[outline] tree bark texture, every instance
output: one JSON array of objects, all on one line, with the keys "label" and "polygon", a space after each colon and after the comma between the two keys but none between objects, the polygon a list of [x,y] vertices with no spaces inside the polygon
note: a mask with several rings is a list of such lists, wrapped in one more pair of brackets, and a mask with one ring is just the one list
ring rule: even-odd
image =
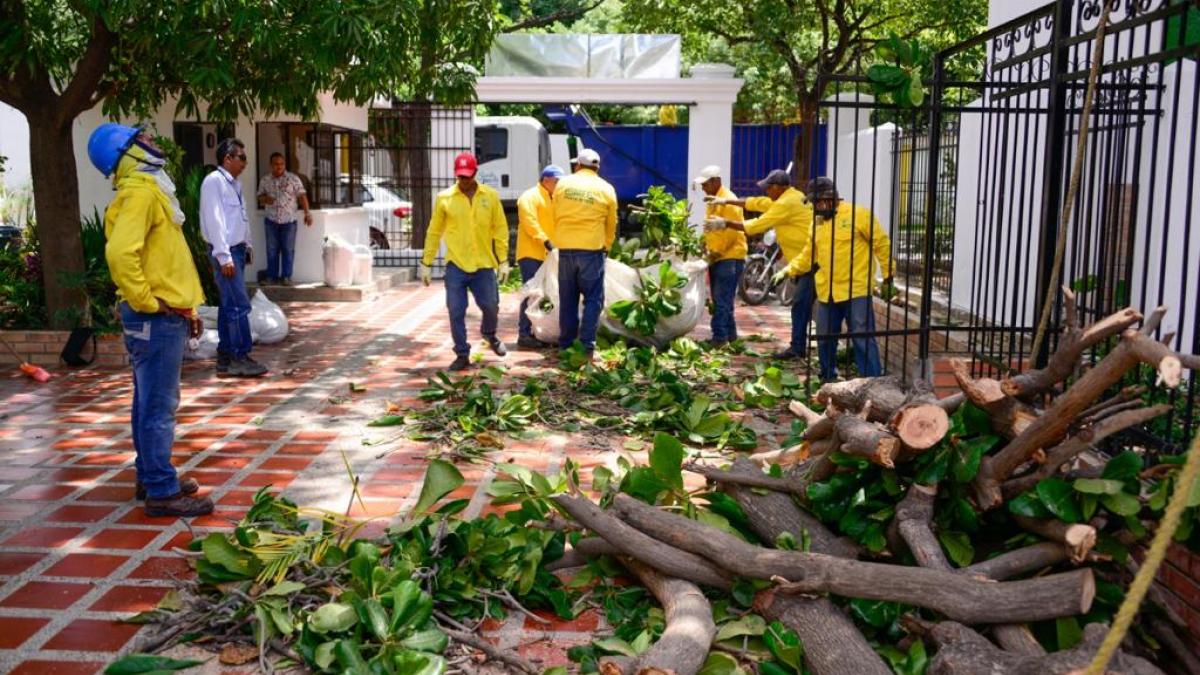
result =
[{"label": "tree bark texture", "polygon": [[936,610],[954,619],[968,623],[1011,623],[1069,616],[1087,612],[1094,597],[1095,587],[1091,569],[1085,569],[1028,580],[993,583],[950,572],[903,566],[838,559],[827,555],[764,549],[747,543],[733,536],[684,517],[660,511],[619,493],[613,500],[612,510],[618,517],[660,542],[704,557],[724,568],[749,578],[772,579],[783,577],[789,589],[804,593],[827,592],[849,597],[902,602]]},{"label": "tree bark texture", "polygon": [[1073,563],[1081,563],[1096,544],[1097,536],[1095,527],[1085,524],[1071,524],[1055,519],[1043,519],[1014,515],[1014,520],[1021,528],[1051,541],[1060,543],[1064,546],[1068,557]]},{"label": "tree bark texture", "polygon": [[30,137],[31,178],[33,185],[47,314],[51,325],[58,328],[73,328],[87,318],[88,301],[80,280],[85,269],[81,239],[81,220],[76,161],[70,119],[61,128],[54,123],[58,111],[26,111]]},{"label": "tree bark texture", "polygon": [[[1092,623],[1085,628],[1083,641],[1074,648],[1046,655],[1018,654],[998,649],[976,632],[961,624],[950,621],[937,624],[931,629],[930,635],[939,648],[930,663],[926,675],[1063,675],[1082,671],[1090,662],[1107,632],[1106,625]],[[1162,675],[1162,671],[1144,660],[1118,651],[1106,672],[1128,675]]]},{"label": "tree bark texture", "polygon": [[894,467],[901,445],[900,440],[894,436],[879,424],[865,420],[853,414],[845,413],[837,416],[834,422],[837,438],[842,442],[838,449],[843,452],[863,457],[876,464],[890,468]]},{"label": "tree bark texture", "polygon": [[1031,407],[1004,393],[1000,382],[989,378],[975,379],[971,377],[969,365],[963,359],[953,359],[951,363],[955,377],[966,398],[988,414],[992,429],[1007,438],[1014,438],[1022,432],[1038,417],[1038,413]]},{"label": "tree bark texture", "polygon": [[632,558],[622,557],[620,562],[631,570],[660,603],[664,610],[666,626],[661,636],[648,650],[637,657],[625,672],[635,675],[656,671],[672,671],[679,675],[695,675],[703,665],[716,632],[711,605],[697,586],[687,581],[663,576],[652,568]]}]

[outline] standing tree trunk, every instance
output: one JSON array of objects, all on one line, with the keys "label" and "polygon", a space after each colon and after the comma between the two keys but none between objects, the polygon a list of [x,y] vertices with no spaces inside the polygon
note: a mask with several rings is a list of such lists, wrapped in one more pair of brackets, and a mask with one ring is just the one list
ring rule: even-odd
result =
[{"label": "standing tree trunk", "polygon": [[80,204],[71,122],[71,118],[61,125],[56,123],[58,116],[54,110],[34,111],[24,112],[29,126],[31,173],[34,193],[37,235],[40,247],[48,319],[54,328],[72,328],[87,318],[87,299],[82,282],[85,269],[82,250]]},{"label": "standing tree trunk", "polygon": [[411,216],[412,230],[412,238],[411,247],[419,250],[424,246],[426,235],[432,212],[434,189],[430,159],[431,113],[431,104],[424,102],[403,103],[408,109],[408,114],[403,117],[407,127],[405,135],[408,145],[408,176],[410,183],[412,210]]},{"label": "standing tree trunk", "polygon": [[799,101],[798,110],[801,127],[801,131],[795,138],[793,150],[793,169],[792,174],[797,188],[803,188],[809,179],[818,171],[819,167],[815,166],[816,142],[819,120],[819,93],[799,88]]}]

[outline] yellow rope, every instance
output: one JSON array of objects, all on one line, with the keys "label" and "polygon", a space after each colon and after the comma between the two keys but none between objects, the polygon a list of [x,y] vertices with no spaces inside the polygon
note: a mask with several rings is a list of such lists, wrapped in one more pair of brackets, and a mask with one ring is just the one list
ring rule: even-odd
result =
[{"label": "yellow rope", "polygon": [[1145,561],[1138,571],[1110,629],[1096,655],[1086,671],[1086,675],[1103,675],[1110,660],[1124,638],[1164,558],[1179,523],[1194,484],[1200,473],[1200,434],[1192,440],[1185,466],[1177,478],[1173,493],[1162,520],[1154,536]]}]

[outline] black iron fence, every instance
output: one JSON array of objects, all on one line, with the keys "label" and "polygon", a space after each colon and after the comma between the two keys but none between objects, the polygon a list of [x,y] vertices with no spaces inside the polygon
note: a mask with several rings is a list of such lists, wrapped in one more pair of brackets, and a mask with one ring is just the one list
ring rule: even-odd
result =
[{"label": "black iron fence", "polygon": [[[866,73],[824,77],[828,90],[840,93],[822,104],[829,130],[828,171],[847,200],[870,208],[890,235],[897,287],[888,307],[876,301],[877,326],[861,333],[877,338],[893,371],[942,351],[958,351],[970,357],[976,374],[995,377],[1042,364],[1058,343],[1056,331],[1038,355],[1029,353],[1038,313],[1051,278],[1060,220],[1078,140],[1087,75],[1094,60],[1100,59],[1100,75],[1086,143],[1086,163],[1068,226],[1060,282],[1077,292],[1082,322],[1094,321],[1128,305],[1145,312],[1164,304],[1170,311],[1156,335],[1179,351],[1200,352],[1200,198],[1196,161],[1200,108],[1200,4],[1190,0],[1113,0],[1103,53],[1093,54],[1093,39],[1103,4],[1097,0],[1058,0],[935,55],[925,106],[915,111],[874,100]],[[1176,452],[1200,427],[1199,377],[1190,376],[1179,390],[1147,394],[1173,406],[1173,412],[1144,429],[1143,442],[1163,452]],[[1094,363],[1113,345],[1104,343],[1087,356]],[[1058,296],[1051,326],[1061,325],[1062,297]],[[1130,376],[1154,384],[1151,372]]]},{"label": "black iron fence", "polygon": [[394,104],[391,108],[375,108],[370,111],[362,187],[369,195],[362,204],[367,211],[376,266],[413,267],[419,262],[434,198],[438,192],[454,184],[453,159],[458,153],[471,151],[473,146],[473,116],[469,108],[443,106],[426,103],[403,102]]}]

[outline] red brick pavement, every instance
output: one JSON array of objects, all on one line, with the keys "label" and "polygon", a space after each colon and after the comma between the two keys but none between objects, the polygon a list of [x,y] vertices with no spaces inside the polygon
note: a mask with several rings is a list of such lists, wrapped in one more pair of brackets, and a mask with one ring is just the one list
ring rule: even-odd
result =
[{"label": "red brick pavement", "polygon": [[[145,517],[133,497],[132,443],[128,426],[131,380],[126,369],[56,370],[52,382],[40,386],[14,375],[0,380],[0,541],[0,672],[96,672],[135,637],[138,627],[114,621],[152,606],[177,578],[191,574],[185,561],[170,551],[190,541],[189,530],[178,520]],[[254,381],[217,380],[209,363],[185,364],[176,457],[181,472],[196,477],[217,503],[216,514],[191,521],[196,535],[228,527],[244,513],[256,488],[272,484],[304,504],[320,498],[344,505],[345,490],[324,496],[319,487],[342,470],[343,452],[353,452],[366,508],[355,504],[354,515],[375,517],[368,531],[379,532],[415,500],[428,448],[409,442],[382,458],[361,451],[366,421],[381,413],[385,400],[409,406],[428,377],[452,358],[441,289],[404,286],[364,304],[285,304],[292,331],[284,344],[256,348],[254,355],[272,368],[270,377]],[[590,614],[581,621],[540,625],[515,615],[489,635],[502,645],[561,664],[566,647],[585,642],[600,619]],[[591,448],[563,437],[549,436],[511,443],[494,458],[523,463],[537,470],[555,470],[568,454],[588,467],[610,460],[611,448]],[[741,332],[787,335],[787,313],[775,306],[738,309]],[[470,514],[487,508],[486,489],[495,469],[466,466],[467,485],[460,492],[471,499]],[[515,342],[516,299],[506,295],[502,302],[501,336]],[[542,355],[513,351],[504,364],[517,369],[541,367]],[[350,393],[350,381],[366,387],[366,393]],[[694,332],[698,339],[709,336],[706,324]]]}]

